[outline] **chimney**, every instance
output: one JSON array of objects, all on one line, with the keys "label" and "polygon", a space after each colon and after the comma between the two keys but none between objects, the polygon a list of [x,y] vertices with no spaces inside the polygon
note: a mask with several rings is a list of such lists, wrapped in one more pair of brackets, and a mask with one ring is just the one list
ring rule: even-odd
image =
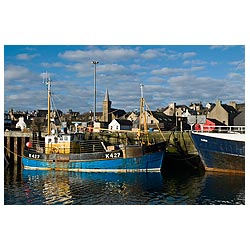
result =
[{"label": "chimney", "polygon": [[235,101],[231,101],[229,104],[229,106],[231,106],[235,109],[237,109],[237,105]]},{"label": "chimney", "polygon": [[215,104],[217,105],[215,106],[219,105],[217,106],[221,106],[221,102],[222,103],[220,100],[216,100]]}]

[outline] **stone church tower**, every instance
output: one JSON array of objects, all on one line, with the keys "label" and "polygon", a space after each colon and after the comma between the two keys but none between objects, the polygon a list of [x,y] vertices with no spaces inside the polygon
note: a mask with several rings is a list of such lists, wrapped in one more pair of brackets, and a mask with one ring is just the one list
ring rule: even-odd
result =
[{"label": "stone church tower", "polygon": [[111,108],[111,103],[112,103],[109,98],[109,94],[107,88],[106,90],[105,97],[103,103],[103,119],[101,119],[105,122],[109,122],[110,123],[112,119]]}]

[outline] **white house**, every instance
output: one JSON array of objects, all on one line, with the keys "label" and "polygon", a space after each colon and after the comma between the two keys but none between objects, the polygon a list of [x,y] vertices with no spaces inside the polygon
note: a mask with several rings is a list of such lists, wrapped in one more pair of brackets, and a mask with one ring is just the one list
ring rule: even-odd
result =
[{"label": "white house", "polygon": [[130,120],[120,119],[113,119],[108,126],[109,130],[113,131],[122,130],[131,130],[132,128],[132,122]]},{"label": "white house", "polygon": [[26,123],[24,121],[24,117],[19,117],[19,120],[16,125],[16,128],[20,128],[22,132],[24,129],[25,127],[26,129]]}]

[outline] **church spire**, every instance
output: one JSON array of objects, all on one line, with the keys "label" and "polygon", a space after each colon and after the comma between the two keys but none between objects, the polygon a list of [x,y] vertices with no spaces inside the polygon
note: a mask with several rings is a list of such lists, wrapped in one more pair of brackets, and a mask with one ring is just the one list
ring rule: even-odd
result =
[{"label": "church spire", "polygon": [[108,89],[106,89],[106,91],[104,101],[110,101],[109,96]]},{"label": "church spire", "polygon": [[112,117],[111,110],[111,102],[109,98],[109,94],[107,88],[106,91],[103,103],[103,119],[101,119],[105,122],[111,122]]}]

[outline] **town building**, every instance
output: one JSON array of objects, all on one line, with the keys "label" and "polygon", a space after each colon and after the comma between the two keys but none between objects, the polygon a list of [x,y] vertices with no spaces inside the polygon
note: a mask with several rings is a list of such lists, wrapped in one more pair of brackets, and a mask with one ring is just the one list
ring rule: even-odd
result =
[{"label": "town building", "polygon": [[230,126],[232,126],[234,118],[237,116],[238,112],[234,107],[226,104],[221,104],[223,103],[219,100],[217,100],[214,107],[207,113],[207,118],[212,118],[217,120],[225,125]]},{"label": "town building", "polygon": [[[160,130],[158,129],[165,130],[170,130],[174,128],[175,126],[175,117],[173,116],[168,116],[164,113],[163,112],[155,111],[149,112],[151,111],[146,111],[145,114],[146,119],[145,120],[147,128],[151,130]],[[140,116],[138,116],[136,120],[134,120],[133,124],[133,128],[139,128],[139,123],[141,123],[141,129],[144,129],[144,119],[140,118]]]},{"label": "town building", "polygon": [[177,118],[180,117],[186,117],[190,115],[194,115],[198,114],[197,109],[201,112],[201,108],[199,103],[199,106],[195,106],[195,104],[191,106],[191,108],[185,105],[176,105],[176,103],[171,103],[164,109],[163,113],[167,115],[168,116],[176,116]]},{"label": "town building", "polygon": [[175,116],[176,112],[176,103],[174,102],[175,103],[170,103],[164,110],[163,112],[168,116]]},{"label": "town building", "polygon": [[129,120],[133,122],[139,117],[139,113],[134,111],[132,112],[130,112],[126,113],[125,118],[125,119]]},{"label": "town building", "polygon": [[[189,123],[193,126],[196,123],[200,123],[204,126],[230,125],[239,126],[245,126],[245,103],[238,104],[235,102],[231,102],[227,105],[218,100],[216,103],[208,103],[204,109],[201,103],[191,103],[189,107],[185,105],[176,105],[176,103],[170,103],[165,109],[149,112],[151,111],[146,111],[146,120],[147,128],[151,130],[158,130],[159,128],[162,130],[186,130],[190,129]],[[141,122],[141,129],[143,129],[144,121],[140,116],[139,112],[135,111],[127,113],[124,110],[112,108],[112,103],[109,96],[108,90],[106,90],[102,106],[103,110],[100,112],[96,112],[96,120],[94,123],[92,111],[81,114],[77,111],[70,110],[64,114],[61,110],[51,111],[51,128],[59,130],[61,129],[61,123],[65,123],[64,127],[79,131],[85,131],[91,128],[91,131],[95,131],[94,126],[98,131],[102,129],[108,129],[109,125],[112,126],[112,130],[116,129],[118,125],[118,130],[126,130],[130,129],[137,130],[139,127],[139,122]],[[29,113],[28,111],[13,111],[12,108],[9,112],[5,112],[4,117],[4,129],[15,130],[17,122],[21,119],[20,123],[26,124],[26,128],[35,131],[47,132],[47,110],[39,109]],[[200,116],[205,118],[201,121],[199,120]],[[25,125],[21,126],[17,126],[25,129]],[[190,123],[190,119],[195,122]],[[116,124],[111,124],[112,122]]]},{"label": "town building", "polygon": [[11,115],[10,117],[9,113],[6,112],[5,114],[4,112],[4,130],[8,130],[12,129],[13,126],[12,125]]},{"label": "town building", "polygon": [[233,125],[236,126],[245,126],[245,108],[234,118]]},{"label": "town building", "polygon": [[132,130],[132,125],[133,125],[131,121],[130,120],[122,119],[113,119],[109,125],[108,124],[108,129],[111,131],[128,130]]},{"label": "town building", "polygon": [[112,108],[111,105],[112,103],[109,97],[109,94],[107,89],[106,88],[105,96],[103,102],[103,110],[101,114],[101,111],[98,117],[97,115],[97,120],[109,123],[113,120],[116,119],[118,119],[124,116],[127,113],[124,110],[120,109]]},{"label": "town building", "polygon": [[202,102],[196,103],[192,103],[192,101],[189,107],[190,110],[192,110],[196,111],[197,115],[199,115],[203,114],[204,110],[204,108],[202,104]]}]

